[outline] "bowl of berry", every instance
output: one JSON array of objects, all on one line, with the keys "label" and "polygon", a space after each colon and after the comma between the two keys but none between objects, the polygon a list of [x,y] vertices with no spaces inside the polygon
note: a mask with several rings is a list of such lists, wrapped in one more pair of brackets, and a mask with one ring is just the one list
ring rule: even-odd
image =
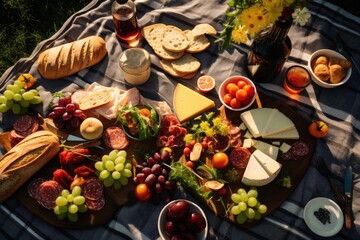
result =
[{"label": "bowl of berry", "polygon": [[205,213],[203,211],[198,205],[190,201],[183,199],[179,199],[169,202],[161,211],[158,220],[158,229],[161,239],[165,240],[176,239],[199,239],[203,240],[206,239],[208,230],[208,224]]}]

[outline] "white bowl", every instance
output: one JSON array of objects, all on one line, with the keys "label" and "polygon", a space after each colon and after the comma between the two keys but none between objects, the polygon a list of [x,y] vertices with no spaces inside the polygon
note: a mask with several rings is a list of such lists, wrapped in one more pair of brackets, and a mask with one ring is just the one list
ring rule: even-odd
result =
[{"label": "white bowl", "polygon": [[166,240],[170,240],[170,239],[166,234],[164,226],[165,226],[168,210],[168,209],[170,205],[179,201],[183,201],[187,202],[190,206],[189,208],[189,212],[197,212],[201,214],[204,217],[206,225],[204,230],[196,235],[197,239],[200,240],[204,240],[207,238],[208,228],[208,224],[206,216],[203,210],[196,204],[190,201],[183,199],[178,199],[170,202],[164,206],[160,213],[158,220],[158,231],[161,238],[161,239]]},{"label": "white bowl", "polygon": [[[220,86],[218,94],[221,102],[225,107],[231,110],[236,111],[241,111],[245,110],[251,106],[254,102],[255,101],[257,92],[255,84],[249,79],[247,77],[241,76],[232,76],[224,80]],[[251,100],[250,101],[246,106],[242,106],[239,108],[234,108],[227,104],[223,101],[223,98],[226,93],[226,85],[230,83],[235,83],[240,80],[243,80],[247,82],[249,84],[253,86],[255,93]]]},{"label": "white bowl", "polygon": [[347,59],[344,56],[337,52],[330,49],[322,49],[313,53],[310,57],[308,61],[308,68],[312,76],[312,80],[318,85],[325,88],[334,88],[340,86],[344,84],[348,81],[350,77],[352,72],[352,68],[351,68],[347,70],[347,74],[343,80],[338,83],[335,83],[325,82],[319,79],[315,74],[312,68],[312,62],[316,57],[321,56],[326,56],[327,58],[334,57],[343,59]]}]

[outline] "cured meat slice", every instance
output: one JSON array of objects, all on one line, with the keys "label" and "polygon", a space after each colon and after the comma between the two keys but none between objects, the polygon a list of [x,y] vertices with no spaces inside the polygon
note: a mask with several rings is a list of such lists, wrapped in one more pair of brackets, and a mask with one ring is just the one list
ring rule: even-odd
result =
[{"label": "cured meat slice", "polygon": [[56,199],[60,194],[63,189],[63,187],[57,182],[52,180],[48,180],[42,183],[41,183],[37,190],[36,195],[36,201],[45,208],[48,209],[53,209],[56,205],[55,200],[56,202]]},{"label": "cured meat slice", "polygon": [[186,128],[180,126],[180,123],[174,115],[175,114],[165,114],[162,119],[158,133],[157,141],[157,145],[160,147],[178,147],[183,145],[184,143],[183,139],[187,132]]},{"label": "cured meat slice", "polygon": [[18,134],[15,130],[11,130],[8,138],[11,145],[11,147],[13,147],[26,137],[23,136]]},{"label": "cured meat slice", "polygon": [[300,160],[309,153],[309,149],[305,142],[301,141],[296,141],[298,142],[293,143],[291,147],[287,152],[282,154],[281,157],[285,160]]},{"label": "cured meat slice", "polygon": [[103,197],[101,198],[96,200],[92,200],[86,199],[86,203],[89,209],[93,211],[98,211],[102,209],[105,205],[105,198]]},{"label": "cured meat slice", "polygon": [[120,150],[124,149],[128,146],[129,142],[129,140],[127,136],[125,135],[124,130],[119,127],[115,126],[107,128],[104,132],[103,136],[104,144],[110,148]]},{"label": "cured meat slice", "polygon": [[13,125],[13,129],[17,132],[16,133],[25,137],[38,130],[39,126],[39,122],[38,121],[35,117],[28,115],[23,115],[16,120]]},{"label": "cured meat slice", "polygon": [[236,169],[245,169],[248,163],[251,156],[251,152],[246,148],[242,147],[238,147],[234,149],[233,149],[230,154],[229,157],[230,161],[232,164]]},{"label": "cured meat slice", "polygon": [[103,193],[104,187],[103,189],[103,184],[98,179],[94,178],[90,178],[90,179],[86,181],[83,185],[83,193],[84,197],[88,200],[95,201],[100,199],[104,197]]},{"label": "cured meat slice", "polygon": [[36,198],[36,194],[39,187],[43,182],[48,181],[44,178],[37,178],[33,179],[28,185],[28,189],[27,187],[28,193],[30,197],[35,199]]}]

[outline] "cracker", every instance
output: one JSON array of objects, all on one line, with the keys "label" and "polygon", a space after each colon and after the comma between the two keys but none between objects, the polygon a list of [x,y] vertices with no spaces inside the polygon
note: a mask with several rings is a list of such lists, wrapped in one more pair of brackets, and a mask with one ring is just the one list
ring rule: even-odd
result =
[{"label": "cracker", "polygon": [[102,106],[108,103],[112,100],[112,96],[109,91],[103,90],[101,91],[91,92],[91,93],[85,96],[80,100],[79,105],[81,110],[87,110]]},{"label": "cracker", "polygon": [[185,53],[182,57],[178,59],[171,62],[172,67],[177,71],[183,73],[187,73],[185,74],[191,73],[197,71],[200,67],[201,63],[194,57],[190,54],[189,53]]},{"label": "cracker", "polygon": [[167,50],[173,52],[183,52],[189,46],[190,42],[186,36],[181,29],[178,28],[173,26],[168,26],[164,32],[162,41],[163,43],[163,47]]},{"label": "cracker", "polygon": [[184,51],[191,53],[198,53],[203,51],[210,46],[210,42],[206,36],[205,35],[201,35],[197,37],[194,37],[191,30],[185,30],[184,32],[190,42],[189,47]]},{"label": "cracker", "polygon": [[163,59],[159,61],[161,62],[160,63],[165,72],[166,72],[172,76],[175,77],[182,77],[188,74],[186,73],[182,73],[175,70],[172,66],[171,61]]},{"label": "cracker", "polygon": [[192,30],[192,33],[194,37],[195,37],[206,34],[211,35],[216,35],[217,33],[216,29],[212,26],[210,24],[202,23],[204,24],[199,24],[195,26]]}]

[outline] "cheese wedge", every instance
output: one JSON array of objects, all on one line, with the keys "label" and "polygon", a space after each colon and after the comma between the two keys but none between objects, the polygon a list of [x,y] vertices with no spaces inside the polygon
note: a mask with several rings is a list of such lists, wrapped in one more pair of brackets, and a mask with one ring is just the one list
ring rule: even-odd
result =
[{"label": "cheese wedge", "polygon": [[256,159],[254,155],[251,155],[251,156],[248,163],[241,181],[242,181],[242,183],[248,186],[263,186],[271,182],[275,177],[270,176]]},{"label": "cheese wedge", "polygon": [[286,131],[278,133],[272,135],[268,135],[262,137],[265,139],[299,139],[299,134],[296,128],[295,127],[290,129],[289,129]]},{"label": "cheese wedge", "polygon": [[269,157],[265,154],[259,150],[255,150],[251,156],[242,178],[242,183],[248,186],[262,186],[266,185],[270,183],[277,177],[281,170],[282,166],[281,164]]},{"label": "cheese wedge", "polygon": [[268,156],[275,160],[276,160],[278,155],[279,149],[279,147],[272,145],[262,141],[252,139],[252,146],[257,149],[259,150]]},{"label": "cheese wedge", "polygon": [[241,120],[243,121],[248,129],[252,135],[252,136],[256,138],[261,136],[263,132],[263,130],[267,124],[267,122],[273,109],[271,108],[255,108],[257,109],[253,109],[243,112],[240,116]]},{"label": "cheese wedge", "polygon": [[291,146],[291,145],[288,144],[284,142],[284,143],[281,144],[280,149],[281,152],[285,153],[290,150]]},{"label": "cheese wedge", "polygon": [[278,110],[274,108],[271,112],[266,124],[263,129],[261,133],[262,136],[272,135],[280,133],[296,127],[295,126],[294,123],[286,116],[281,112]]},{"label": "cheese wedge", "polygon": [[243,147],[246,148],[251,148],[252,146],[252,139],[248,138],[249,139],[244,139],[243,143]]},{"label": "cheese wedge", "polygon": [[175,89],[174,96],[173,104],[174,106],[175,112],[180,122],[183,123],[191,119],[212,108],[215,107],[215,103],[208,98],[185,86],[181,84],[178,84]]},{"label": "cheese wedge", "polygon": [[272,178],[276,178],[276,177],[279,173],[282,167],[282,165],[278,162],[261,151],[259,150],[255,150],[253,153],[253,154],[256,159],[264,169],[269,175]]}]

